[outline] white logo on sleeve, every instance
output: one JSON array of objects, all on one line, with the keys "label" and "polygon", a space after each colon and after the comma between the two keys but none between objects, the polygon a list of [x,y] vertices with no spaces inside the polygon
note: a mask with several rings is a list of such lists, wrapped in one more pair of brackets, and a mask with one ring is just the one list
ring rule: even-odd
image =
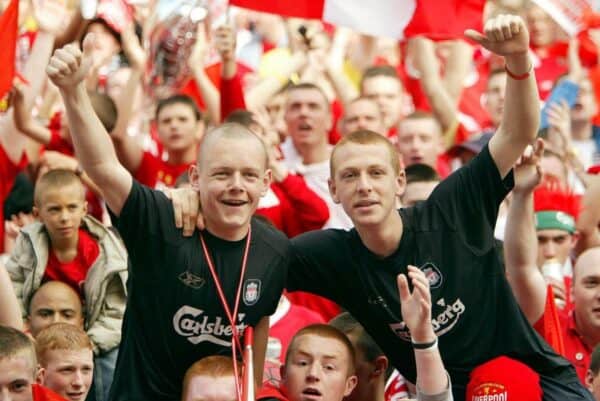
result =
[{"label": "white logo on sleeve", "polygon": [[[450,331],[458,322],[461,316],[466,310],[465,306],[459,298],[451,304],[447,304],[443,298],[436,301],[437,305],[444,308],[438,315],[432,318],[432,324],[434,331],[438,337],[443,335]],[[411,340],[410,332],[404,321],[403,322],[390,324],[389,325],[392,331],[399,337],[404,340],[409,341]]]},{"label": "white logo on sleeve", "polygon": [[[206,341],[222,346],[227,347],[231,347],[231,339],[233,332],[231,325],[226,323],[222,317],[218,316],[212,319],[207,315],[205,315],[203,310],[186,305],[184,305],[173,315],[173,324],[175,332],[184,337],[193,344],[197,344]],[[245,313],[238,313],[238,324],[236,324],[238,332],[243,332],[247,325],[243,321],[245,317]]]},{"label": "white logo on sleeve", "polygon": [[243,298],[244,303],[248,306],[252,306],[259,300],[261,291],[261,280],[257,279],[249,279],[245,281],[243,293],[244,293]]}]

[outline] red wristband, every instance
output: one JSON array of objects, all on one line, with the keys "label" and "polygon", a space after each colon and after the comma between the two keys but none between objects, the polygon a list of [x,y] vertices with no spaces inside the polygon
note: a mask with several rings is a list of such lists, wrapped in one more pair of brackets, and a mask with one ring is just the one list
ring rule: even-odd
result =
[{"label": "red wristband", "polygon": [[523,80],[529,77],[532,70],[532,64],[530,64],[529,69],[524,73],[519,75],[515,74],[509,70],[507,66],[505,64],[504,68],[506,72],[509,77],[515,80]]}]

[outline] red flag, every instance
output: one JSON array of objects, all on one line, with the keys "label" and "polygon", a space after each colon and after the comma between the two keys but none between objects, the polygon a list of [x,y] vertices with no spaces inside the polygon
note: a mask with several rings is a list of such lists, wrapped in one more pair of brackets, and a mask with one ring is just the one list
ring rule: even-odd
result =
[{"label": "red flag", "polygon": [[15,75],[16,44],[18,33],[18,10],[19,0],[12,0],[0,17],[0,32],[2,36],[2,44],[0,47],[0,59],[2,62],[0,65],[0,109],[6,110],[6,97],[12,86],[12,82]]},{"label": "red flag", "polygon": [[281,15],[311,19],[320,19],[334,25],[344,26],[368,35],[390,37],[399,39],[417,35],[424,35],[436,40],[463,37],[463,31],[467,28],[481,30],[483,9],[486,0],[379,0],[370,3],[366,9],[364,0],[279,0],[275,1],[253,0],[230,0],[230,4],[259,11]]}]

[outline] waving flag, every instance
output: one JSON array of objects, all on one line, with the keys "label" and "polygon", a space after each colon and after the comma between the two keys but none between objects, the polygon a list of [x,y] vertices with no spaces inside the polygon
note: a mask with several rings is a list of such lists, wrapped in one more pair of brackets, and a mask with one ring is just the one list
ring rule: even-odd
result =
[{"label": "waving flag", "polygon": [[12,0],[0,17],[0,31],[2,34],[3,43],[0,47],[0,60],[2,60],[2,65],[0,68],[0,109],[5,110],[7,105],[6,102],[6,97],[12,86],[12,82],[15,75],[16,42],[18,34],[18,10],[19,0]]},{"label": "waving flag", "polygon": [[364,0],[279,0],[275,1],[257,0],[230,0],[230,4],[237,6],[284,16],[311,19],[319,19],[332,24],[347,27],[359,32],[370,35],[396,38],[400,39],[418,35],[423,35],[435,39],[447,39],[462,37],[463,31],[467,28],[481,30],[483,8],[486,0],[379,0],[367,4]]}]

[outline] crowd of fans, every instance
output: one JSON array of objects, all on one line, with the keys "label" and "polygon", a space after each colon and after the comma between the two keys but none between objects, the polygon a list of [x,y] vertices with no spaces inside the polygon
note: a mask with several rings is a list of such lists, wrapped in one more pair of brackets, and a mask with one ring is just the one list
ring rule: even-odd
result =
[{"label": "crowd of fans", "polygon": [[[192,24],[195,41],[181,52],[187,59],[169,60],[178,77],[176,84],[158,83],[153,75],[165,61],[156,52],[160,2],[126,1],[127,18],[120,21],[102,1],[93,19],[84,19],[86,2],[20,0],[15,80],[0,120],[0,400],[215,400],[365,401],[436,400],[600,400],[600,168],[600,28],[590,28],[575,38],[569,37],[542,7],[528,0],[487,0],[483,14],[484,30],[437,42],[422,35],[402,41],[373,37],[318,21],[282,17],[207,1],[205,18]],[[253,355],[245,353],[245,343],[253,345]]]}]

